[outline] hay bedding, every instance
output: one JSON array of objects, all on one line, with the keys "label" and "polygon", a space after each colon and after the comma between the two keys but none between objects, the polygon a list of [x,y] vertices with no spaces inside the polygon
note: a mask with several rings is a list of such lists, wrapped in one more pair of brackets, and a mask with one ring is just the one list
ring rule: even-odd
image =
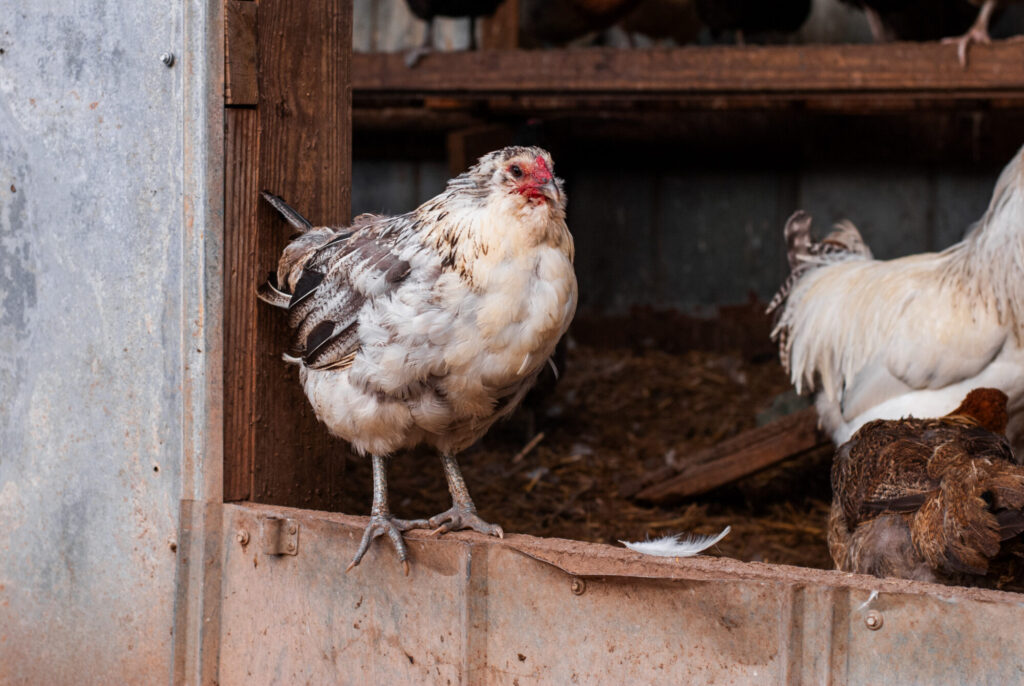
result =
[{"label": "hay bedding", "polygon": [[[821,450],[672,507],[655,507],[623,497],[621,487],[667,464],[684,464],[687,455],[755,426],[757,415],[790,386],[775,359],[749,360],[735,352],[690,351],[674,354],[655,349],[603,348],[578,344],[569,348],[565,375],[540,406],[528,411],[493,429],[480,443],[460,456],[460,464],[482,517],[514,532],[615,544],[620,539],[635,540],[678,532],[713,534],[730,524],[733,532],[709,552],[734,558],[821,568],[832,568],[825,541],[831,450]],[[396,456],[389,470],[392,510],[398,517],[427,517],[451,506],[438,458],[426,451]],[[366,514],[371,500],[370,461],[352,457],[347,469],[341,510]],[[516,461],[514,457],[541,431],[545,436]]]}]

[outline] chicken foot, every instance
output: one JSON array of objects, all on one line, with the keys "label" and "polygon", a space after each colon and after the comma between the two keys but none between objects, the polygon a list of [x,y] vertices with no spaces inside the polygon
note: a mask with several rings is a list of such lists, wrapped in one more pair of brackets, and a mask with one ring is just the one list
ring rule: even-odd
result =
[{"label": "chicken foot", "polygon": [[965,34],[961,36],[948,37],[942,40],[942,44],[956,44],[958,59],[963,68],[967,68],[967,53],[970,43],[989,44],[991,40],[988,29],[992,14],[999,0],[985,0],[975,22]]},{"label": "chicken foot", "polygon": [[471,529],[484,534],[503,538],[503,530],[501,526],[484,521],[478,515],[454,455],[442,455],[441,459],[449,489],[452,496],[453,506],[448,510],[429,519],[429,527],[436,527],[430,534],[435,535],[461,529]]},{"label": "chicken foot", "polygon": [[359,564],[373,540],[385,534],[390,538],[396,550],[399,560],[403,565],[405,576],[409,575],[408,551],[401,533],[411,529],[433,527],[433,520],[403,520],[392,517],[389,508],[386,475],[386,458],[374,454],[372,458],[373,476],[373,500],[371,510],[371,517],[354,558],[346,569],[346,573]]}]

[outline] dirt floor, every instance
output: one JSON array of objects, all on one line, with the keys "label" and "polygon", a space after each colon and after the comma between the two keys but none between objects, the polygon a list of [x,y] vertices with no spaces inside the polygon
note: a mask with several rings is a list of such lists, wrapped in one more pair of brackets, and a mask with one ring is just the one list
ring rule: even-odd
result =
[{"label": "dirt floor", "polygon": [[[671,353],[656,348],[598,347],[569,344],[560,382],[528,399],[529,407],[498,427],[458,460],[482,517],[502,525],[506,531],[608,543],[682,532],[716,533],[729,524],[732,532],[709,553],[741,559],[831,569],[825,538],[831,450],[822,450],[787,462],[713,492],[669,507],[654,507],[623,496],[625,486],[666,465],[683,465],[690,454],[757,425],[757,418],[790,386],[774,356],[724,352],[690,351]],[[438,458],[427,452],[396,456],[389,470],[392,509],[398,517],[428,517],[451,506]],[[365,514],[371,501],[371,479],[368,461],[353,457],[347,469],[343,511]],[[524,455],[517,455],[542,431],[544,436]]]}]

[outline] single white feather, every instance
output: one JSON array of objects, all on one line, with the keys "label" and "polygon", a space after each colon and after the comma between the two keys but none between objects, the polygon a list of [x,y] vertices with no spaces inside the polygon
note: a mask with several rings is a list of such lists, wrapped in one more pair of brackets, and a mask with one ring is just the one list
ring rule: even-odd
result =
[{"label": "single white feather", "polygon": [[858,606],[858,611],[863,611],[879,596],[879,592],[876,588],[876,590],[872,590],[869,596],[865,602]]},{"label": "single white feather", "polygon": [[731,526],[726,526],[720,533],[714,536],[706,535],[688,535],[684,537],[680,535],[671,535],[647,541],[635,542],[619,541],[629,549],[644,554],[662,557],[691,557],[720,542],[731,530]]}]

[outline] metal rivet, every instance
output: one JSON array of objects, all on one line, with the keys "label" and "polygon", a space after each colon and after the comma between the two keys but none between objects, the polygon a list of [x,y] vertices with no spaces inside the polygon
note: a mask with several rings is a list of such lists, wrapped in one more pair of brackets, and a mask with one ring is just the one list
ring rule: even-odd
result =
[{"label": "metal rivet", "polygon": [[175,55],[170,52],[166,52],[160,55],[160,60],[168,67],[172,67],[175,61]]},{"label": "metal rivet", "polygon": [[295,524],[291,524],[288,529],[288,533],[292,535],[296,534],[297,532],[297,527]]},{"label": "metal rivet", "polygon": [[243,546],[247,545],[250,539],[249,534],[245,529],[241,529],[236,532],[236,540]]},{"label": "metal rivet", "polygon": [[571,590],[573,594],[577,595],[581,595],[585,593],[586,589],[586,584],[584,580],[578,578],[574,578],[571,583]]},{"label": "metal rivet", "polygon": [[294,551],[296,547],[294,542],[289,542],[287,545],[287,550],[291,552],[292,551]]},{"label": "metal rivet", "polygon": [[883,622],[883,618],[881,613],[872,609],[867,614],[864,621],[867,628],[874,631],[882,628]]}]

